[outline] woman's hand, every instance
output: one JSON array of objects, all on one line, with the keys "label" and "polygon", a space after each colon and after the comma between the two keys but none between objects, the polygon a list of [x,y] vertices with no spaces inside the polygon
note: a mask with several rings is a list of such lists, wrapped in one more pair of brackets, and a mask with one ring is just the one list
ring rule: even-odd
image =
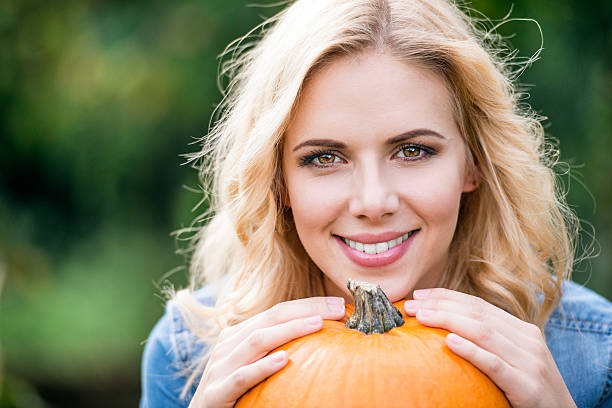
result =
[{"label": "woman's hand", "polygon": [[408,315],[415,315],[419,322],[427,326],[442,328],[452,332],[446,338],[446,344],[455,353],[471,363],[487,375],[503,391],[513,407],[572,407],[576,406],[565,384],[540,330],[537,326],[521,320],[501,309],[477,297],[442,288],[414,291],[414,300],[405,301],[405,310]]},{"label": "woman's hand", "polygon": [[320,330],[324,319],[341,319],[345,314],[344,299],[332,297],[315,297],[281,303],[241,323],[222,330],[211,352],[205,371],[189,406],[190,408],[219,407],[233,407],[237,399],[252,387],[284,367],[289,360],[285,350],[266,355],[272,350],[294,339]]}]

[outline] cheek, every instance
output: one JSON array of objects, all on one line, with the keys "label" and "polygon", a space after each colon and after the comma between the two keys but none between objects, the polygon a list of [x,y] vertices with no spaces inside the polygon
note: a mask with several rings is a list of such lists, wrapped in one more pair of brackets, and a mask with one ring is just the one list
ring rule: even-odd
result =
[{"label": "cheek", "polygon": [[288,184],[288,192],[294,219],[298,232],[306,230],[314,230],[324,228],[339,216],[344,206],[345,200],[344,183],[336,183],[333,176],[313,178],[303,178],[297,177],[291,178]]},{"label": "cheek", "polygon": [[417,214],[428,224],[442,224],[452,228],[456,224],[462,192],[463,183],[460,176],[460,172],[454,167],[451,171],[443,171],[438,168],[436,172],[425,171],[421,174],[413,178],[409,191],[405,191],[405,199]]}]

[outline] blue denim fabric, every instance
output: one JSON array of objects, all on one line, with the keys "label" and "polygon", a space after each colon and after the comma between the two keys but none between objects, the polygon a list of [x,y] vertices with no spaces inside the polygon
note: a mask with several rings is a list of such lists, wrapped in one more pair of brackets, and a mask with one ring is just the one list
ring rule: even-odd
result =
[{"label": "blue denim fabric", "polygon": [[[196,342],[196,339],[187,326],[174,302],[170,300],[166,306],[165,313],[154,327],[146,343],[143,356],[141,370],[141,379],[142,391],[139,408],[161,408],[188,407],[199,381],[195,382],[192,388],[181,399],[181,394],[187,379],[186,372],[193,361],[204,351],[203,346]],[[196,296],[201,303],[211,307],[214,303],[214,295],[209,287],[197,291]]]},{"label": "blue denim fabric", "polygon": [[547,344],[554,358],[568,388],[578,407],[612,407],[612,304],[604,298],[589,290],[574,283],[570,283],[566,286],[561,305],[553,313],[547,322],[545,329]]},{"label": "blue denim fabric", "polygon": [[[593,292],[572,282],[567,282],[561,304],[552,314],[545,327],[547,343],[568,388],[579,408],[594,407],[612,408],[612,303]],[[202,351],[202,347],[195,342],[195,337],[188,329],[173,302],[169,301],[166,307],[166,312],[154,328],[146,344],[142,362],[142,395],[139,408],[169,408],[188,407],[198,382],[193,386],[184,398],[179,397],[186,379],[183,372],[188,366]],[[214,295],[206,287],[195,294],[201,302],[211,306],[214,302]]]}]

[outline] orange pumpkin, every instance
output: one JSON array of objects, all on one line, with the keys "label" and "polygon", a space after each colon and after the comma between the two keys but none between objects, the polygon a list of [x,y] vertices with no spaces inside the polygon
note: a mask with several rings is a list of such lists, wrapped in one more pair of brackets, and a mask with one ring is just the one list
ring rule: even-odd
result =
[{"label": "orange pumpkin", "polygon": [[[354,310],[354,304],[348,304],[346,317],[341,321],[325,321],[320,331],[294,340],[273,351],[286,350],[290,360],[284,368],[248,391],[236,404],[237,408],[249,407],[290,408],[351,407],[511,407],[502,391],[484,374],[468,362],[451,352],[445,344],[445,337],[449,331],[423,326],[415,318],[403,316],[405,323],[384,333],[366,334],[344,326]],[[373,292],[380,292],[388,304],[380,307],[380,300],[376,300],[372,311],[372,301],[363,300],[363,294],[355,296],[358,312],[351,320],[383,316],[382,310],[393,306],[377,286]],[[403,301],[393,304],[403,312]]]}]

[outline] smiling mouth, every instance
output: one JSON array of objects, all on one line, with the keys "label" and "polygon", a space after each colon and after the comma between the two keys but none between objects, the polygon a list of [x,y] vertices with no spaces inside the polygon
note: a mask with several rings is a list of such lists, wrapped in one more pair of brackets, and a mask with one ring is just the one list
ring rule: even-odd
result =
[{"label": "smiling mouth", "polygon": [[356,250],[369,255],[379,254],[383,253],[396,246],[399,245],[411,237],[417,230],[412,231],[408,232],[397,238],[388,241],[376,243],[364,243],[348,239],[344,237],[338,236],[346,245]]}]

